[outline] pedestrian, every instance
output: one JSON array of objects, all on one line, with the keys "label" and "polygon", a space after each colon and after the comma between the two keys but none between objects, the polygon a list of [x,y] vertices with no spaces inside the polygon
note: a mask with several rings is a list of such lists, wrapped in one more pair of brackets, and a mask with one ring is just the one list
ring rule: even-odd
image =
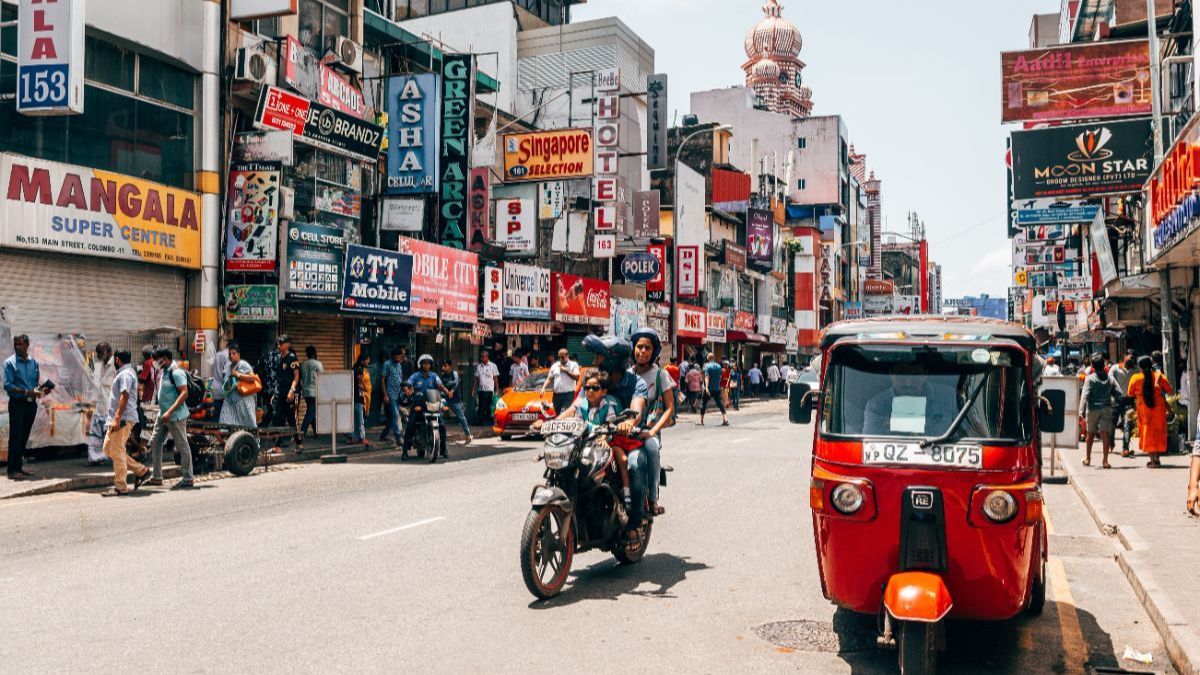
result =
[{"label": "pedestrian", "polygon": [[493,408],[495,396],[499,388],[500,372],[496,364],[491,362],[489,353],[485,348],[480,355],[480,360],[475,369],[476,383],[477,423],[486,426],[492,425],[493,420]]},{"label": "pedestrian", "polygon": [[153,355],[160,375],[156,399],[160,410],[152,434],[150,444],[152,452],[153,475],[148,484],[162,485],[163,445],[168,434],[172,437],[181,462],[182,478],[175,488],[180,489],[192,488],[194,484],[192,457],[186,427],[189,411],[186,404],[188,393],[188,376],[173,359],[172,350],[160,347]]},{"label": "pedestrian", "polygon": [[548,388],[552,390],[552,404],[556,414],[566,410],[574,400],[579,386],[580,370],[579,364],[571,360],[568,352],[565,348],[558,351],[558,358],[550,367],[541,392],[543,398]]},{"label": "pedestrian", "polygon": [[757,397],[759,395],[761,386],[763,379],[763,374],[757,362],[753,362],[747,374],[748,376],[750,388],[750,394]]},{"label": "pedestrian", "polygon": [[511,387],[516,387],[528,377],[530,373],[529,368],[524,357],[518,354],[511,365],[509,374]]},{"label": "pedestrian", "polygon": [[395,443],[399,443],[402,437],[402,416],[399,411],[399,401],[403,384],[410,377],[412,373],[405,374],[405,361],[407,357],[406,350],[398,348],[392,351],[390,360],[384,362],[381,368],[381,391],[383,403],[387,413],[384,428],[380,435],[379,440],[384,442],[390,432],[393,436]]},{"label": "pedestrian", "polygon": [[1091,362],[1091,372],[1085,379],[1081,396],[1081,409],[1086,425],[1086,454],[1083,462],[1085,466],[1091,466],[1092,447],[1095,436],[1100,435],[1103,448],[1103,468],[1110,469],[1109,456],[1112,449],[1113,419],[1113,408],[1118,392],[1115,379],[1110,376],[1100,355],[1093,355]]},{"label": "pedestrian", "polygon": [[25,333],[13,337],[14,354],[4,361],[4,387],[9,403],[9,433],[6,477],[12,480],[22,480],[33,478],[33,474],[24,469],[22,460],[38,410],[37,400],[48,394],[49,389],[40,384],[40,367],[37,361],[29,355],[30,339]]},{"label": "pedestrian", "polygon": [[[1133,373],[1134,361],[1132,355],[1126,355],[1123,360],[1111,367],[1108,372],[1117,387],[1117,401],[1113,409],[1114,428],[1122,429],[1122,457],[1128,457],[1133,456],[1130,450],[1131,426],[1128,412],[1133,401],[1127,394],[1129,381]],[[1114,432],[1114,446],[1115,444],[1115,430]]]},{"label": "pedestrian", "polygon": [[1163,352],[1159,350],[1155,350],[1151,352],[1151,358],[1153,365],[1153,370],[1160,373],[1164,372],[1164,359]]},{"label": "pedestrian", "polygon": [[530,372],[530,373],[535,372],[540,369],[540,361],[538,356],[530,354],[527,359],[528,363],[527,366]]},{"label": "pedestrian", "polygon": [[773,360],[768,367],[766,372],[768,384],[768,392],[770,397],[779,397],[780,384],[782,380],[781,371]]},{"label": "pedestrian", "polygon": [[1167,407],[1165,396],[1173,391],[1165,376],[1154,369],[1154,363],[1151,357],[1144,356],[1138,359],[1139,371],[1131,376],[1127,391],[1128,395],[1135,398],[1137,409],[1139,447],[1152,457],[1146,466],[1153,468],[1161,467],[1160,456],[1166,452],[1168,444],[1166,419]]},{"label": "pedestrian", "polygon": [[703,381],[703,373],[701,368],[694,366],[689,368],[685,379],[687,387],[687,392],[686,397],[689,410],[693,413],[698,412],[698,403],[701,397],[704,386]]},{"label": "pedestrian", "polygon": [[452,361],[448,359],[443,361],[442,366],[441,379],[444,386],[448,391],[447,400],[448,407],[454,412],[463,431],[465,438],[463,445],[471,444],[473,438],[464,409],[461,388],[461,378]]},{"label": "pedestrian", "polygon": [[780,383],[781,389],[790,382],[790,378],[794,370],[790,363],[785,361],[780,368],[780,377],[781,381]]},{"label": "pedestrian", "polygon": [[[109,396],[117,374],[117,369],[114,363],[113,348],[106,342],[101,342],[96,346],[93,367],[93,382],[96,388],[101,394],[96,402],[89,428],[87,442],[88,466],[100,466],[109,461],[104,448],[106,432],[108,426]],[[135,408],[137,396],[135,376],[134,403]]]},{"label": "pedestrian", "polygon": [[730,384],[732,369],[727,359],[721,362],[721,374],[720,383],[722,400],[727,410],[731,405],[730,396]]},{"label": "pedestrian", "polygon": [[153,357],[154,348],[145,345],[142,350],[142,364],[138,373],[139,389],[139,402],[149,404],[154,402],[157,390],[158,380],[157,366]]},{"label": "pedestrian", "polygon": [[[273,426],[292,429],[292,437],[296,444],[296,453],[302,452],[303,437],[297,427],[296,406],[302,392],[299,359],[295,351],[291,349],[291,338],[284,334],[277,337],[278,365],[276,398],[272,406],[274,410]],[[271,455],[281,454],[288,445],[287,436],[277,436]]]},{"label": "pedestrian", "polygon": [[671,377],[673,382],[682,384],[681,373],[678,363],[678,357],[672,357],[664,368],[667,374]]},{"label": "pedestrian", "polygon": [[729,385],[730,400],[734,410],[740,410],[741,391],[743,386],[743,375],[739,363],[735,360],[731,365]]},{"label": "pedestrian", "polygon": [[715,354],[709,353],[707,357],[707,362],[703,368],[703,372],[706,385],[703,394],[703,401],[700,411],[700,417],[698,425],[703,426],[705,413],[710,399],[715,402],[722,415],[722,426],[728,426],[728,420],[727,411],[722,400],[721,381],[722,367],[716,360]]},{"label": "pedestrian", "polygon": [[230,367],[229,350],[231,341],[226,340],[225,348],[215,354],[212,369],[212,381],[211,392],[214,405],[214,414],[216,419],[220,419],[225,397],[224,385],[230,374]]},{"label": "pedestrian", "polygon": [[[103,443],[103,451],[111,461],[114,473],[114,487],[102,494],[108,496],[123,495],[137,489],[152,477],[152,470],[127,456],[126,445],[134,427],[138,424],[137,405],[138,385],[137,376],[132,366],[132,354],[122,349],[113,355],[112,365],[117,371],[106,397],[108,403],[104,420],[106,431]],[[132,490],[128,487],[127,478],[131,471],[135,476]]]},{"label": "pedestrian", "polygon": [[1062,375],[1060,366],[1058,365],[1056,357],[1050,356],[1046,360],[1046,364],[1042,373],[1043,376],[1058,376]]},{"label": "pedestrian", "polygon": [[250,363],[242,358],[239,345],[231,340],[227,346],[227,350],[230,361],[229,374],[221,385],[226,397],[219,420],[222,425],[252,430],[257,426],[257,408],[256,404],[257,394],[262,388],[260,377],[256,375]]},{"label": "pedestrian", "polygon": [[253,368],[259,375],[264,388],[258,400],[263,410],[262,424],[268,426],[274,424],[274,402],[278,399],[280,386],[278,376],[281,364],[281,354],[278,349],[267,348]]},{"label": "pedestrian", "polygon": [[354,387],[354,431],[350,437],[350,442],[367,446],[365,420],[370,407],[372,388],[371,375],[369,370],[370,358],[366,352],[360,352],[353,367]]},{"label": "pedestrian", "polygon": [[301,391],[305,406],[305,414],[299,431],[302,438],[308,429],[312,429],[312,436],[316,438],[316,406],[317,384],[318,375],[325,371],[323,364],[318,358],[317,351],[314,346],[310,345],[305,348],[306,359],[300,366]]}]

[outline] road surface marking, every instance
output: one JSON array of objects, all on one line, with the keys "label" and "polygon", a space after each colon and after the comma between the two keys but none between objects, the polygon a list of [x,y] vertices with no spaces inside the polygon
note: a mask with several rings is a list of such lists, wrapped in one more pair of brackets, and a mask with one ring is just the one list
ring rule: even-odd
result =
[{"label": "road surface marking", "polygon": [[438,516],[419,521],[394,528],[358,537],[359,540],[368,540],[379,537],[422,526],[443,520],[445,520],[446,516]]},{"label": "road surface marking", "polygon": [[1047,535],[1051,535],[1055,534],[1055,529],[1050,515],[1050,511],[1045,502],[1043,496],[1043,517],[1045,522]]},{"label": "road surface marking", "polygon": [[751,440],[751,437],[741,437],[728,441],[729,444],[739,444]]},{"label": "road surface marking", "polygon": [[1070,590],[1064,565],[1060,559],[1051,556],[1047,565],[1049,587],[1053,592],[1053,597],[1057,604],[1057,611],[1064,652],[1066,672],[1083,673],[1085,663],[1088,657],[1088,649],[1080,625],[1074,599]]}]

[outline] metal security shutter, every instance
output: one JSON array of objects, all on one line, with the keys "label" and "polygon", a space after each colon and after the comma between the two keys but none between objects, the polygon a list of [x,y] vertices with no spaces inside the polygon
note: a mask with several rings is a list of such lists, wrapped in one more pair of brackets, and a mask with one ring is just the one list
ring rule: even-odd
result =
[{"label": "metal security shutter", "polygon": [[292,347],[303,361],[306,347],[311,345],[316,348],[319,359],[327,370],[344,370],[350,367],[347,361],[347,343],[346,320],[336,315],[291,312],[285,310],[283,329],[292,339]]},{"label": "metal security shutter", "polygon": [[0,249],[0,306],[6,307],[14,331],[46,336],[67,333],[84,333],[89,348],[102,341],[139,351],[143,343],[165,343],[164,335],[174,336],[185,329],[185,304],[186,272],[172,267],[84,256]]}]

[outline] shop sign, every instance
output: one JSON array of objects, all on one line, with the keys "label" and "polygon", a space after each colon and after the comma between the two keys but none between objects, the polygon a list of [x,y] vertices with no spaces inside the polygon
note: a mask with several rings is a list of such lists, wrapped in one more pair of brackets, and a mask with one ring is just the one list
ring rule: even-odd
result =
[{"label": "shop sign", "polygon": [[789,323],[786,328],[785,349],[790,352],[798,351],[799,347],[799,328],[794,324]]},{"label": "shop sign", "polygon": [[[1064,224],[1055,224],[1053,225],[1041,225],[1030,227],[1020,231],[1014,236],[1013,241],[1019,243],[1043,241],[1055,241],[1069,238],[1072,234],[1072,226]],[[1102,214],[1099,210],[1097,213]]]},{"label": "shop sign", "polygon": [[344,187],[322,183],[318,183],[314,195],[314,202],[316,209],[336,215],[357,219],[361,218],[361,195],[357,192]]},{"label": "shop sign", "polygon": [[634,252],[624,257],[620,266],[621,274],[627,282],[640,283],[648,282],[661,275],[661,265],[659,259],[650,253],[642,252]]},{"label": "shop sign", "polygon": [[478,256],[472,253],[400,236],[397,247],[398,251],[413,256],[413,275],[411,299],[411,315],[427,319],[438,319],[440,308],[442,320],[463,323],[475,323],[478,318],[479,284],[478,273]]},{"label": "shop sign", "polygon": [[295,91],[310,99],[316,98],[319,93],[321,63],[314,54],[301,44],[297,38],[288,35],[283,46],[284,51],[283,78],[284,82]]},{"label": "shop sign", "polygon": [[885,295],[890,296],[894,294],[895,290],[893,281],[884,279],[868,279],[863,282],[864,295]]},{"label": "shop sign", "polygon": [[740,272],[745,271],[747,260],[746,248],[728,240],[723,241],[723,259],[725,264]]},{"label": "shop sign", "polygon": [[503,311],[506,318],[551,320],[551,273],[548,269],[532,266],[509,263],[504,266],[504,302]]},{"label": "shop sign", "polygon": [[503,135],[504,173],[504,182],[517,182],[567,179],[593,176],[594,150],[592,131],[588,129],[560,129],[556,130]]},{"label": "shop sign", "polygon": [[666,265],[666,244],[650,244],[647,248],[647,252],[657,260],[658,266],[658,270],[654,277],[653,277],[646,282],[647,291],[653,293],[664,293],[666,289],[665,275]]},{"label": "shop sign", "polygon": [[236,134],[233,149],[234,160],[238,162],[277,162],[290,167],[294,162],[294,146],[292,133],[286,131],[259,131],[255,132],[245,132]]},{"label": "shop sign", "polygon": [[1042,225],[1088,223],[1101,211],[1101,205],[1090,200],[1063,200],[1051,198],[1037,198],[1019,201],[1014,201],[1011,206],[1014,218],[1014,225],[1020,227],[1030,227]]},{"label": "shop sign", "polygon": [[668,165],[668,155],[667,132],[669,126],[668,117],[668,74],[653,74],[647,78],[647,106],[648,110],[647,129],[647,169],[652,170],[666,169]]},{"label": "shop sign", "polygon": [[226,285],[225,290],[225,321],[231,323],[276,323],[278,319],[278,287],[273,285]]},{"label": "shop sign", "polygon": [[381,199],[381,206],[382,211],[380,229],[388,231],[423,232],[425,217],[425,200],[421,198],[411,199],[397,198],[395,199]]},{"label": "shop sign", "polygon": [[352,244],[346,246],[344,282],[341,291],[341,307],[343,311],[399,315],[408,314],[410,310],[412,284],[414,273],[414,256],[398,252]]},{"label": "shop sign", "polygon": [[870,316],[882,316],[894,314],[895,308],[895,297],[891,294],[885,295],[865,295],[863,301],[863,310],[865,315]]},{"label": "shop sign", "polygon": [[1016,201],[1059,196],[1090,196],[1115,193],[1139,191],[1150,176],[1153,157],[1151,122],[1149,118],[1136,119],[1012,132],[1013,196]]},{"label": "shop sign", "polygon": [[230,20],[238,22],[279,16],[296,14],[298,0],[231,0],[229,6]]},{"label": "shop sign", "polygon": [[920,300],[919,296],[913,295],[896,295],[894,302],[893,312],[898,315],[918,315],[921,313],[920,308]]},{"label": "shop sign", "polygon": [[659,236],[661,205],[661,194],[658,189],[634,192],[633,219],[633,236],[639,238],[651,238]]},{"label": "shop sign", "polygon": [[604,234],[596,233],[593,238],[594,245],[593,248],[593,257],[600,259],[610,258],[614,258],[616,253],[616,236],[612,234]]},{"label": "shop sign", "polygon": [[708,311],[706,319],[706,325],[707,339],[711,342],[722,343],[726,342],[726,334],[728,326],[727,315],[720,312]]},{"label": "shop sign", "polygon": [[503,320],[503,299],[504,285],[502,268],[494,266],[487,266],[484,270],[483,311],[483,318],[487,320]]},{"label": "shop sign", "polygon": [[529,335],[548,336],[554,333],[555,324],[546,322],[528,321],[505,321],[505,335]]},{"label": "shop sign", "polygon": [[519,254],[536,254],[537,244],[537,222],[533,199],[509,198],[496,200],[497,234],[497,243],[503,245],[507,252]]},{"label": "shop sign", "polygon": [[278,163],[248,162],[231,164],[229,180],[225,267],[226,271],[245,272],[271,272],[276,269],[278,220],[280,197],[281,167]]},{"label": "shop sign", "polygon": [[612,309],[611,316],[612,334],[626,340],[630,340],[633,333],[637,331],[648,322],[645,319],[645,304],[635,300],[626,298],[612,298]]},{"label": "shop sign", "polygon": [[0,154],[0,245],[22,248],[136,261],[194,269],[201,268],[201,198],[198,194],[115,173],[4,153]]},{"label": "shop sign", "polygon": [[753,313],[744,311],[736,311],[733,317],[733,329],[745,333],[754,333],[756,329],[755,326],[756,317]]},{"label": "shop sign", "polygon": [[477,323],[472,326],[472,331],[471,336],[476,339],[483,340],[492,338],[493,334],[491,326],[485,323]]},{"label": "shop sign", "polygon": [[365,111],[365,102],[361,90],[329,66],[320,63],[320,79],[317,99],[319,103],[339,112],[346,113],[361,118]]},{"label": "shop sign", "polygon": [[1200,224],[1200,199],[1194,189],[1200,182],[1200,125],[1194,119],[1185,128],[1152,176],[1148,186],[1148,228],[1143,246],[1146,263],[1157,259],[1161,253],[1197,229]]},{"label": "shop sign", "polygon": [[255,126],[261,129],[277,129],[291,131],[295,137],[306,143],[334,153],[373,163],[378,158],[383,138],[383,128],[373,123],[333,109],[273,86],[264,87],[259,103]]},{"label": "shop sign", "polygon": [[491,174],[487,167],[472,169],[470,175],[470,190],[468,206],[469,228],[469,250],[480,251],[489,238],[490,222],[490,186]]},{"label": "shop sign", "polygon": [[853,301],[845,303],[844,307],[845,311],[845,318],[848,320],[859,319],[863,317],[863,305],[861,302]]},{"label": "shop sign", "polygon": [[772,317],[770,320],[770,331],[769,336],[770,342],[777,344],[786,344],[787,334],[787,322],[783,319]]},{"label": "shop sign", "polygon": [[20,0],[17,21],[16,111],[28,115],[55,115],[84,113],[85,18],[84,0],[56,0],[50,3],[39,0]]},{"label": "shop sign", "polygon": [[1054,316],[1057,312],[1060,304],[1064,307],[1064,311],[1069,315],[1074,315],[1077,311],[1077,302],[1074,300],[1056,300],[1042,299],[1042,314],[1046,316]]},{"label": "shop sign", "polygon": [[1066,120],[1108,117],[1125,117],[1150,114],[1152,94],[1148,40],[1106,41],[1080,45],[1060,46],[1002,53],[1002,122]]},{"label": "shop sign", "polygon": [[682,297],[695,297],[699,291],[698,283],[699,263],[699,246],[676,246],[677,256],[676,274],[678,279],[677,284],[677,294]]},{"label": "shop sign", "polygon": [[421,194],[437,192],[437,184],[439,85],[435,74],[394,75],[387,80],[387,173],[383,193],[397,195]]},{"label": "shop sign", "polygon": [[747,256],[748,262],[752,267],[770,269],[773,263],[774,250],[773,233],[773,215],[771,211],[751,208],[747,212]]},{"label": "shop sign", "polygon": [[1118,273],[1110,241],[1108,235],[1108,231],[1102,215],[1098,214],[1089,229],[1089,234],[1093,251],[1096,255],[1097,264],[1102,282],[1106,285],[1118,279]]},{"label": "shop sign", "polygon": [[440,149],[440,191],[437,237],[442,245],[457,249],[467,249],[468,178],[470,171],[471,142],[473,137],[474,81],[474,56],[470,54],[445,54],[442,65],[442,118]]},{"label": "shop sign", "polygon": [[833,299],[835,288],[834,272],[832,266],[832,260],[834,253],[834,244],[823,243],[819,272],[820,282],[820,289],[819,301],[823,303],[830,303]]},{"label": "shop sign", "polygon": [[565,186],[563,181],[549,181],[540,183],[538,190],[539,197],[538,212],[538,218],[545,220],[553,220],[561,217],[565,207]]},{"label": "shop sign", "polygon": [[554,317],[556,321],[579,324],[607,325],[610,319],[610,284],[606,281],[567,274],[553,273],[554,299]]},{"label": "shop sign", "polygon": [[287,273],[284,289],[284,297],[315,297],[319,298],[338,297],[341,293],[345,243],[344,230],[310,223],[291,222],[287,224],[286,250],[286,265]]},{"label": "shop sign", "polygon": [[676,305],[676,334],[682,337],[705,339],[707,335],[707,309],[681,304]]}]

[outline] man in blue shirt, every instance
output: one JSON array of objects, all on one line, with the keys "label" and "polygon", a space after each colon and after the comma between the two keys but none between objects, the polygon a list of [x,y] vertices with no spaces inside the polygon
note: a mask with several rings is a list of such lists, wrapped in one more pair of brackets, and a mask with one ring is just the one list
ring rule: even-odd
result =
[{"label": "man in blue shirt", "polygon": [[21,334],[14,337],[13,342],[15,354],[4,361],[4,388],[9,400],[10,425],[7,464],[7,478],[14,480],[25,480],[34,476],[23,469],[22,460],[37,413],[37,400],[47,393],[40,386],[40,369],[38,363],[28,355],[30,341],[27,335]]},{"label": "man in blue shirt", "polygon": [[715,354],[710,352],[707,357],[707,362],[703,368],[705,383],[704,395],[698,424],[703,426],[705,413],[710,399],[715,402],[722,415],[722,426],[728,426],[728,418],[722,395],[721,386],[722,367],[716,360]]},{"label": "man in blue shirt", "polygon": [[442,366],[441,379],[444,385],[449,391],[447,402],[449,407],[454,411],[465,436],[463,445],[469,445],[473,440],[472,434],[465,415],[461,390],[461,379],[458,373],[454,368],[453,362],[447,359],[443,361]]},{"label": "man in blue shirt", "polygon": [[[416,401],[411,407],[409,419],[404,430],[401,460],[406,460],[413,443],[413,438],[417,429],[425,423],[425,394],[428,389],[435,388],[441,391],[445,396],[449,397],[450,393],[436,373],[432,372],[434,361],[431,355],[423,354],[418,361],[418,370],[407,380],[407,384],[413,388]],[[446,443],[446,427],[442,423],[439,427],[439,433],[441,444],[441,456],[447,456]]]},{"label": "man in blue shirt", "polygon": [[380,436],[380,441],[385,440],[390,431],[398,442],[402,438],[400,406],[399,400],[402,395],[402,385],[408,380],[411,373],[405,368],[408,364],[405,352],[401,347],[392,351],[390,360],[384,362],[380,371],[383,394],[383,400],[388,419]]},{"label": "man in blue shirt", "polygon": [[190,413],[186,403],[188,392],[188,381],[186,373],[175,363],[171,349],[159,348],[153,355],[161,374],[156,398],[160,412],[153,429],[150,445],[152,450],[153,476],[148,482],[152,485],[162,485],[162,451],[167,435],[171,436],[180,455],[182,477],[175,489],[186,489],[194,487],[192,459],[186,428],[186,424]]}]

